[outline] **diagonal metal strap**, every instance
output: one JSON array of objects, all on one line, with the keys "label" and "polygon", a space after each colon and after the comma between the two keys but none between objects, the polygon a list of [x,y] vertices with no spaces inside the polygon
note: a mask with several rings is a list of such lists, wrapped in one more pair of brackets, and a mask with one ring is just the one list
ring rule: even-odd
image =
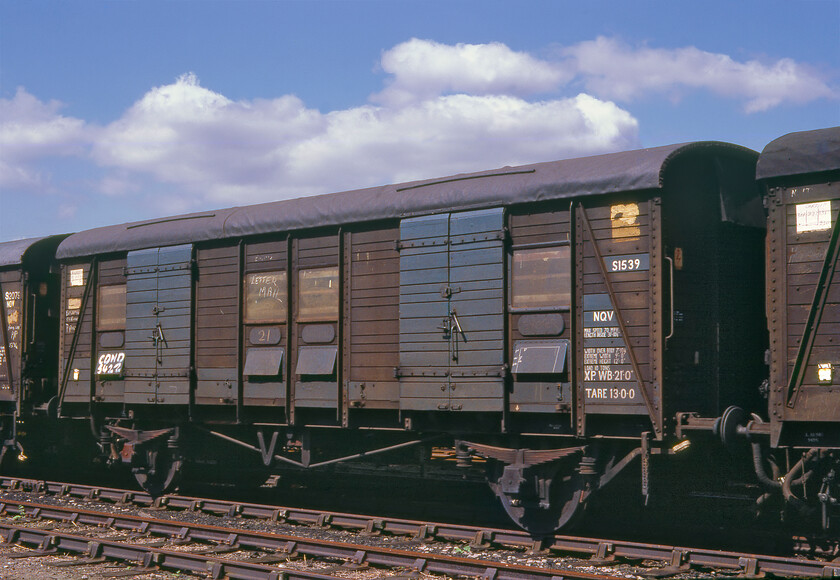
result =
[{"label": "diagonal metal strap", "polygon": [[639,371],[639,366],[627,332],[623,317],[618,304],[616,294],[609,276],[599,247],[584,207],[580,204],[579,209],[581,218],[592,245],[599,268],[613,306],[619,326],[631,364],[634,373],[651,421],[656,431],[660,431],[655,410],[648,394],[645,383]]},{"label": "diagonal metal strap", "polygon": [[[88,303],[94,284],[95,272],[98,264],[95,256],[91,262],[86,286],[83,295],[78,319],[71,343],[70,351],[66,360],[58,397],[58,404],[60,406],[64,398],[73,362],[82,332],[81,331]],[[93,367],[89,371],[93,373]]]},{"label": "diagonal metal strap", "polygon": [[806,325],[788,385],[788,393],[787,408],[794,408],[805,377],[805,369],[810,358],[820,321],[823,314],[829,291],[830,286],[836,270],[838,255],[840,251],[840,215],[837,215],[828,245],[823,265],[809,312]]}]

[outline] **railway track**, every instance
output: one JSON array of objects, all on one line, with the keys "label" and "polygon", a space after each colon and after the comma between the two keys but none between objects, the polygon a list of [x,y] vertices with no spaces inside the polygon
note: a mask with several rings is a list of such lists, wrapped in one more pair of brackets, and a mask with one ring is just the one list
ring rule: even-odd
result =
[{"label": "railway track", "polygon": [[[11,514],[39,522],[47,520],[72,524],[75,532],[71,534],[50,527],[45,529],[0,522],[0,529],[6,542],[34,546],[37,555],[55,553],[59,551],[81,554],[90,559],[111,559],[135,564],[135,574],[160,569],[194,573],[206,573],[212,578],[334,578],[347,576],[331,573],[328,569],[337,567],[343,572],[373,567],[392,577],[395,573],[410,571],[447,577],[473,577],[491,580],[557,580],[561,578],[608,578],[613,576],[607,576],[451,556],[427,552],[402,550],[280,534],[126,515],[17,501],[0,503],[0,514]],[[104,539],[97,531],[104,529],[128,534],[119,539]],[[138,543],[138,538],[163,537],[166,545]],[[304,566],[317,569],[296,569],[302,558]],[[237,557],[223,557],[219,555],[235,553]],[[175,550],[188,544],[193,548]],[[93,535],[79,533],[85,530],[92,531]]]},{"label": "railway track", "polygon": [[[416,542],[444,541],[464,546],[470,551],[501,549],[551,557],[586,558],[591,566],[601,566],[646,562],[647,576],[691,575],[692,570],[715,570],[755,577],[761,575],[827,577],[840,576],[840,563],[804,559],[558,535],[536,539],[518,531],[396,519],[170,495],[155,499],[147,494],[93,486],[0,477],[0,517],[62,522],[124,531],[135,536],[154,534],[177,542],[202,542],[211,546],[208,552],[237,551],[260,552],[281,559],[293,554],[336,560],[351,566],[385,566],[447,576],[456,574],[485,578],[593,578],[592,573],[511,565],[494,560],[456,557],[378,547],[360,543],[327,541],[286,534],[268,534],[230,527],[228,518],[224,527],[169,520],[123,515],[118,513],[41,504],[14,498],[17,492],[125,506],[190,513],[304,526],[317,530],[338,529],[359,532],[361,536],[404,537]],[[54,529],[33,529],[13,520],[0,523],[0,532],[6,542],[22,543],[40,550],[65,550],[93,557],[114,557],[140,566],[169,568],[194,573],[209,573],[211,577],[252,578],[314,578],[322,576],[277,576],[278,567],[252,561],[236,563],[206,553],[186,556],[182,552],[156,547],[130,545],[59,532]]]}]

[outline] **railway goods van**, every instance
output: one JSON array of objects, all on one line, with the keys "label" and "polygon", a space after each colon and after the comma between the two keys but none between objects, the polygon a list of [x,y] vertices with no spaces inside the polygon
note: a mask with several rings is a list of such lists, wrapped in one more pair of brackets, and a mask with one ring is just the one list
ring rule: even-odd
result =
[{"label": "railway goods van", "polygon": [[757,410],[766,341],[763,329],[763,206],[754,178],[756,153],[723,143],[695,143],[526,166],[102,228],[70,235],[58,248],[62,285],[58,410],[63,417],[93,417],[104,452],[130,463],[141,484],[158,493],[170,486],[184,463],[220,438],[265,463],[311,467],[409,447],[451,447],[463,469],[487,469],[490,483],[515,521],[535,532],[558,528],[578,512],[588,497],[636,457],[668,452],[674,442],[677,413],[716,418],[729,406]]},{"label": "railway goods van", "polygon": [[771,143],[763,150],[756,174],[766,189],[768,214],[767,258],[767,315],[770,333],[771,361],[769,388],[769,418],[772,425],[772,446],[840,448],[840,284],[837,265],[840,255],[838,216],[840,209],[840,138],[837,131],[824,130],[786,136]]},{"label": "railway goods van", "polygon": [[[821,514],[822,527],[827,530],[836,516],[839,493],[837,486],[838,460],[836,451],[840,446],[840,276],[838,269],[840,255],[840,127],[786,135],[768,144],[760,156],[756,175],[762,187],[768,212],[766,313],[769,332],[769,377],[766,385],[770,443],[768,452],[753,438],[754,459],[757,475],[768,497],[782,495],[786,509],[800,512],[815,511]],[[749,435],[760,418],[754,417],[743,430]]]},{"label": "railway goods van", "polygon": [[0,463],[8,451],[14,450],[22,459],[26,457],[22,444],[18,441],[17,426],[19,417],[47,417],[47,404],[55,397],[57,381],[57,351],[59,312],[59,279],[54,258],[58,243],[67,236],[56,236],[19,240],[0,244],[0,444]]},{"label": "railway goods van", "polygon": [[820,513],[817,524],[828,530],[837,514],[836,451],[840,446],[840,283],[836,269],[840,251],[840,127],[781,136],[759,153],[723,142],[698,142],[528,165],[104,227],[62,236],[0,244],[0,413],[4,455],[41,456],[47,473],[57,450],[92,449],[101,462],[128,468],[146,491],[161,495],[208,468],[214,476],[261,480],[274,473],[360,473],[486,481],[514,522],[537,536],[573,524],[597,494],[619,493],[643,503],[675,486],[700,495],[726,495],[734,482],[761,513],[782,514],[786,522]]}]

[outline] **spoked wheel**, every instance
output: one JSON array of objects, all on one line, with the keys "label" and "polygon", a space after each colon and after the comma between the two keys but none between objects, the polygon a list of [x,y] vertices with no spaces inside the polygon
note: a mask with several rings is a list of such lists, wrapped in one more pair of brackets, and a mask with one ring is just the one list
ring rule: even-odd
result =
[{"label": "spoked wheel", "polygon": [[153,447],[134,453],[132,471],[136,480],[143,490],[155,497],[177,490],[179,484],[182,461],[174,456],[172,449]]},{"label": "spoked wheel", "polygon": [[179,435],[179,428],[175,427],[153,430],[142,430],[114,425],[104,425],[103,438],[111,443],[109,460],[121,460],[123,464],[129,464],[136,480],[143,489],[154,497],[176,490],[178,486],[183,462],[180,452]]},{"label": "spoked wheel", "polygon": [[520,460],[506,464],[500,461],[491,461],[489,481],[491,488],[498,497],[505,511],[514,523],[535,537],[552,534],[561,529],[571,528],[585,511],[587,500],[592,490],[592,480],[595,458],[581,456],[578,449],[563,456],[556,452],[557,458],[538,463],[540,452],[533,452],[532,463],[527,460],[521,461],[526,455],[519,453]]},{"label": "spoked wheel", "polygon": [[533,500],[527,500],[504,493],[497,494],[505,511],[515,524],[531,534],[537,536],[552,534],[561,529],[572,527],[585,510],[588,494],[582,477],[578,473],[564,477],[558,476],[546,482],[550,487],[549,494],[550,500],[547,504]]}]

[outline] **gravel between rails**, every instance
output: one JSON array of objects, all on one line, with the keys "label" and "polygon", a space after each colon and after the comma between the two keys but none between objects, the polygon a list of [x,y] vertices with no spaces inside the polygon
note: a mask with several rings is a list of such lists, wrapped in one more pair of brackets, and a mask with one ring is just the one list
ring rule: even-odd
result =
[{"label": "gravel between rails", "polygon": [[[348,531],[301,526],[254,519],[210,515],[201,513],[143,508],[69,497],[47,496],[13,492],[0,493],[0,499],[41,503],[114,513],[144,516],[239,529],[257,530],[358,544],[371,545],[511,563],[529,566],[557,568],[560,576],[564,570],[610,575],[620,578],[642,578],[641,574],[651,566],[623,564],[606,566],[594,566],[585,559],[565,557],[548,557],[507,550],[478,550],[467,545],[438,542],[427,543],[402,537],[382,536],[367,536]],[[13,554],[28,553],[31,549],[0,544],[0,579],[82,580],[114,577],[116,573],[129,571],[131,566],[117,563],[56,567],[58,563],[79,560],[77,557],[62,554],[27,558],[12,558]],[[342,571],[341,577],[357,580],[370,580],[395,576],[393,570],[364,569]],[[187,574],[161,571],[130,576],[142,580],[184,578]],[[17,524],[34,527],[55,526],[54,522],[37,522],[18,516]],[[407,570],[404,577],[433,580],[446,577],[440,575],[411,572]],[[110,532],[101,528],[92,532],[103,538]],[[705,577],[694,572],[679,576],[683,578]],[[323,564],[335,573],[336,562]]]}]

